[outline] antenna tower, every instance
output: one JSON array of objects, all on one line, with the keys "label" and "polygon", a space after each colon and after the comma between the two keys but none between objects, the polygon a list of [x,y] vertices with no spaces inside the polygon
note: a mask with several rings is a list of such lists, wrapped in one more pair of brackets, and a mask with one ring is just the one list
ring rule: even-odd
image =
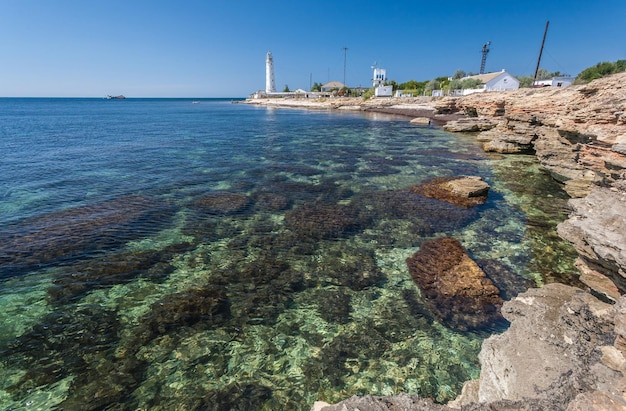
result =
[{"label": "antenna tower", "polygon": [[479,74],[484,74],[487,56],[490,50],[489,47],[491,45],[491,41],[489,41],[483,45],[482,50],[482,56],[480,69]]}]

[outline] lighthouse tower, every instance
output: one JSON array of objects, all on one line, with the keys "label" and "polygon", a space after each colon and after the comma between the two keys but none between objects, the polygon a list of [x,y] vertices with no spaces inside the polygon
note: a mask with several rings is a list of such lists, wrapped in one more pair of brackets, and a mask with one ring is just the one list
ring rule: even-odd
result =
[{"label": "lighthouse tower", "polygon": [[266,60],[266,90],[265,88],[266,93],[275,93],[276,91],[274,76],[274,70],[272,53],[268,50]]}]

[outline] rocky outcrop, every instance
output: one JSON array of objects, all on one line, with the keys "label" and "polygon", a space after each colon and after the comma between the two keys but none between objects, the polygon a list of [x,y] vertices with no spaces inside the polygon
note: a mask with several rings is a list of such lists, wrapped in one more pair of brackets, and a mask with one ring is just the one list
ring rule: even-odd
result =
[{"label": "rocky outcrop", "polygon": [[499,295],[499,291],[478,265],[468,256],[458,240],[448,237],[444,237],[423,243],[419,251],[406,260],[409,270],[414,282],[418,285],[431,311],[443,322],[452,328],[459,330],[475,329],[493,325],[502,319],[499,311],[503,301]]},{"label": "rocky outcrop", "polygon": [[482,366],[479,379],[465,384],[462,394],[456,400],[444,405],[439,405],[413,395],[404,394],[391,397],[354,397],[335,405],[316,403],[313,410],[320,411],[356,410],[397,411],[448,411],[455,409],[470,411],[505,410],[532,410],[575,411],[626,410],[626,297],[622,297],[616,305],[605,304],[586,292],[576,288],[559,284],[550,284],[538,289],[532,289],[505,303],[502,309],[503,316],[511,322],[511,327],[501,334],[490,337],[483,344],[479,357]]},{"label": "rocky outcrop", "polygon": [[[449,405],[457,407],[471,403],[486,404],[506,401],[521,404],[535,404],[539,409],[562,410],[626,409],[626,398],[624,394],[625,351],[620,344],[624,332],[623,325],[626,318],[626,297],[622,299],[617,307],[602,302],[588,293],[573,287],[557,284],[551,284],[539,289],[533,289],[504,304],[502,313],[512,324],[504,333],[490,337],[483,344],[479,357],[482,367],[479,381],[468,384],[465,394]],[[605,408],[601,404],[612,404],[616,406]]]},{"label": "rocky outcrop", "polygon": [[467,118],[446,124],[447,131],[480,132],[479,139],[485,142],[485,150],[508,153],[535,151],[541,163],[558,181],[564,182],[574,181],[570,194],[574,196],[585,196],[593,183],[612,184],[623,179],[626,171],[626,160],[624,147],[626,143],[626,94],[624,87],[626,83],[626,72],[597,80],[587,85],[563,88],[522,89],[504,93],[479,93],[467,96],[442,99],[434,105],[438,113],[465,113]]},{"label": "rocky outcrop", "polygon": [[[599,288],[597,284],[589,284],[597,275],[605,276],[613,282],[621,294],[626,293],[626,220],[626,193],[604,188],[596,188],[585,198],[569,200],[569,204],[572,210],[571,217],[556,228],[561,237],[571,242],[580,255],[579,262],[583,272],[582,281],[586,282],[595,289]],[[616,298],[616,294],[611,292],[612,286],[608,283],[607,290],[598,290],[612,299]]]},{"label": "rocky outcrop", "polygon": [[466,176],[464,177],[441,177],[435,178],[418,185],[411,187],[412,192],[462,207],[468,207],[485,203],[487,198],[490,187],[480,176]]}]

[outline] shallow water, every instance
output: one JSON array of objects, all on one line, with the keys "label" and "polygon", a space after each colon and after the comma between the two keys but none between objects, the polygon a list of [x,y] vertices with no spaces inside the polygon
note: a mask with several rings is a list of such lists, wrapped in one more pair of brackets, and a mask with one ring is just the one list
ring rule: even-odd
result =
[{"label": "shallow water", "polygon": [[[574,282],[573,251],[556,236],[555,225],[565,217],[566,197],[530,156],[501,157],[485,155],[473,138],[409,124],[406,119],[370,114],[267,109],[210,99],[193,105],[190,100],[0,99],[0,321],[0,409],[31,409],[308,409],[316,399],[331,402],[356,394],[388,395],[407,391],[444,402],[457,396],[464,381],[478,376],[477,354],[482,340],[497,328],[460,333],[440,323],[428,310],[404,263],[426,239],[446,235],[458,238],[474,259],[533,285],[556,281]],[[487,204],[468,209],[410,196],[405,189],[433,176],[480,175],[492,186]]]}]

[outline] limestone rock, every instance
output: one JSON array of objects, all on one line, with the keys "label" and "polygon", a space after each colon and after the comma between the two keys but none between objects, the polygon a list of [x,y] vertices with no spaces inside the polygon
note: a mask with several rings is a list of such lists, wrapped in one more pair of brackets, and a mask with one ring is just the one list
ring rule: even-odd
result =
[{"label": "limestone rock", "polygon": [[433,313],[443,322],[452,328],[459,330],[477,329],[492,325],[501,321],[500,308],[503,302],[499,295],[499,291],[491,281],[474,261],[469,257],[459,242],[455,238],[446,237],[424,242],[420,250],[406,260],[411,276],[422,292],[427,304]]},{"label": "limestone rock", "polygon": [[416,117],[418,118],[413,118],[410,122],[411,124],[424,125],[430,125],[431,123],[431,119],[427,117]]},{"label": "limestone rock", "polygon": [[602,363],[602,347],[612,345],[615,338],[615,308],[598,300],[582,290],[559,284],[550,284],[540,289],[532,289],[503,305],[502,313],[512,326],[502,334],[493,336],[484,341],[479,358],[482,365],[479,386],[479,400],[482,404],[501,400],[520,401],[535,399],[552,402],[549,409],[567,409],[569,403],[584,400],[576,396],[580,393],[587,393],[585,398],[600,398],[608,395],[611,401],[617,401],[610,392],[619,392],[623,373]]},{"label": "limestone rock", "polygon": [[496,126],[496,123],[488,119],[484,118],[466,118],[454,121],[450,121],[444,126],[444,130],[454,132],[474,132],[490,130]]},{"label": "limestone rock", "polygon": [[490,187],[480,176],[467,176],[463,177],[441,177],[433,179],[412,187],[411,191],[415,193],[446,202],[462,207],[468,207],[486,202]]},{"label": "limestone rock", "polygon": [[483,149],[488,152],[495,152],[507,154],[520,153],[532,153],[534,149],[533,143],[537,136],[531,133],[527,134],[505,133],[496,133],[494,138],[483,144]]},{"label": "limestone rock", "polygon": [[384,397],[367,395],[363,397],[354,396],[348,399],[334,405],[330,405],[323,403],[317,403],[310,411],[446,411],[451,409],[441,405],[434,404],[430,399],[424,399],[414,395],[401,394],[394,396]]},{"label": "limestone rock", "polygon": [[561,237],[571,242],[576,249],[587,266],[611,279],[622,293],[626,292],[626,217],[626,193],[603,188],[595,188],[586,198],[569,200],[569,204],[572,209],[569,219],[558,225],[557,230]]}]

